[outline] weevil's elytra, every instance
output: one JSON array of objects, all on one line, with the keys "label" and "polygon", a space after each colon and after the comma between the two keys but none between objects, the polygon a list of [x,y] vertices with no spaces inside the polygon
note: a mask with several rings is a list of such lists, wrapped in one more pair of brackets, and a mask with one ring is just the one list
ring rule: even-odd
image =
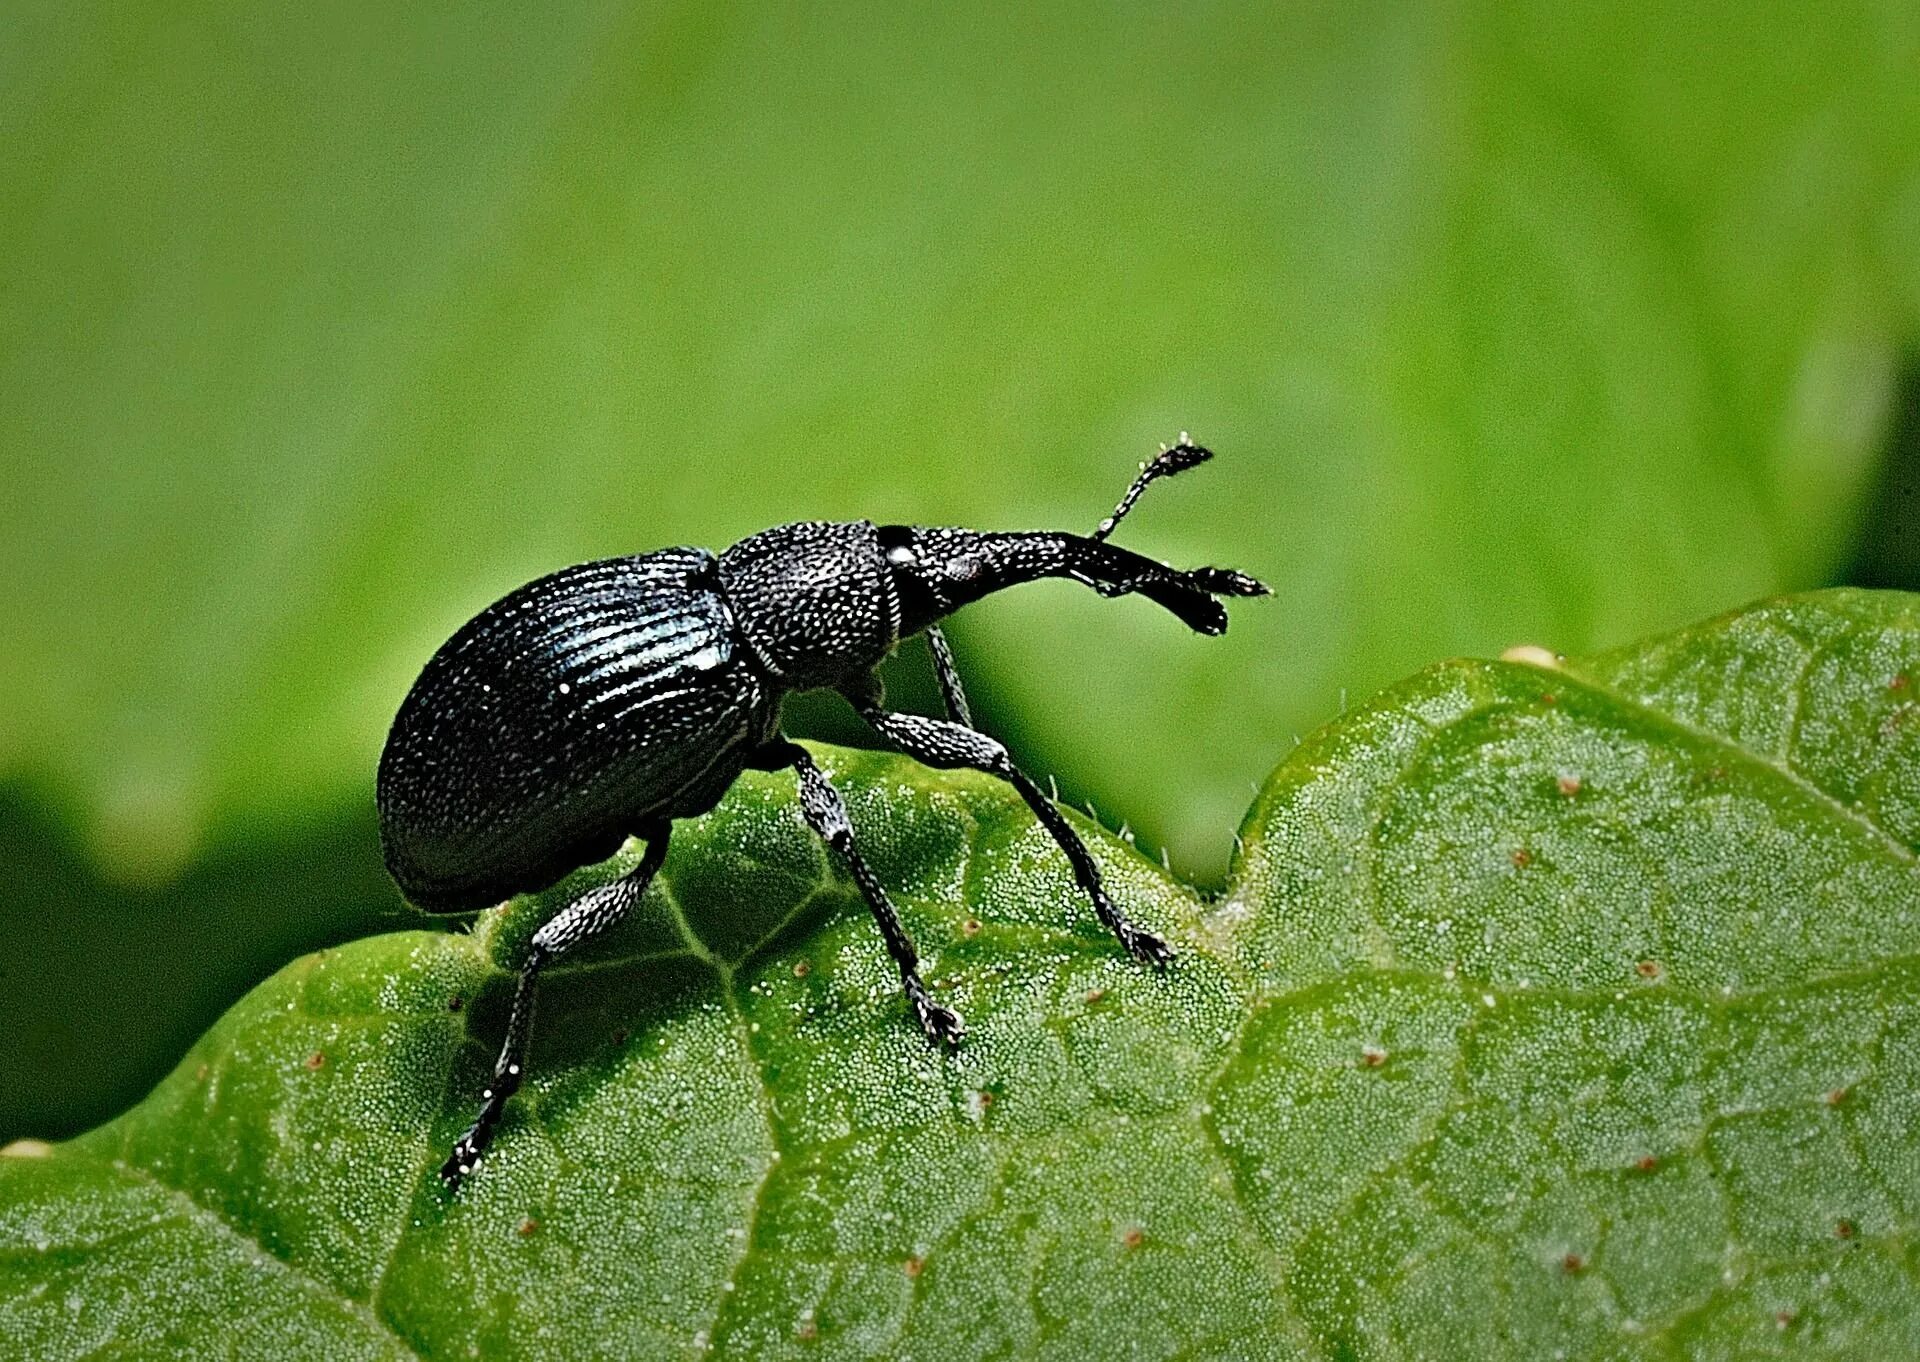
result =
[{"label": "weevil's elytra", "polygon": [[[1224,633],[1228,616],[1218,598],[1266,594],[1256,579],[1222,568],[1174,569],[1106,542],[1149,484],[1212,457],[1183,438],[1144,468],[1092,536],[806,521],[752,534],[719,555],[687,546],[568,567],[513,591],[464,625],[428,662],[395,716],[379,765],[377,794],[385,864],[408,899],[428,912],[465,913],[550,885],[578,867],[610,857],[630,834],[647,843],[635,870],[568,903],[535,934],[521,969],[501,1053],[477,1117],[440,1170],[453,1188],[478,1164],[521,1078],[537,973],[561,953],[611,927],[637,902],[665,859],[672,821],[710,811],[743,770],[795,769],[803,817],[843,860],[871,908],[920,1026],[934,1041],[957,1043],[964,1029],[958,1014],[929,998],[913,948],[884,889],[859,853],[843,800],[810,756],[780,733],[781,702],[792,692],[836,688],[881,735],[928,766],[985,770],[1011,783],[1063,851],[1098,917],[1135,957],[1163,966],[1173,954],[1160,938],[1135,926],[1105,892],[1095,862],[1068,823],[995,740],[974,728],[939,620],[986,594],[1043,577],[1069,577],[1108,597],[1139,593],[1202,634]],[[948,715],[940,720],[888,710],[875,669],[906,636],[926,634]]]}]

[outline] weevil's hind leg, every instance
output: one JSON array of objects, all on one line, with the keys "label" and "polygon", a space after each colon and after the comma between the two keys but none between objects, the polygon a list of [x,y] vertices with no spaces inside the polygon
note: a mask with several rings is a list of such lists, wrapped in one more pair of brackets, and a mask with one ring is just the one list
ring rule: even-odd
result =
[{"label": "weevil's hind leg", "polygon": [[809,825],[845,862],[872,913],[901,976],[903,987],[922,1030],[935,1042],[958,1043],[964,1032],[964,1024],[958,1013],[933,1001],[920,977],[917,954],[887,894],[855,846],[850,820],[840,794],[805,749],[783,740],[770,745],[753,761],[755,766],[791,766],[797,774],[802,813]]},{"label": "weevil's hind leg", "polygon": [[669,844],[670,822],[662,820],[642,830],[646,846],[641,862],[628,874],[615,882],[590,890],[565,906],[535,933],[520,971],[509,1016],[506,1037],[476,1120],[457,1141],[439,1173],[452,1191],[479,1164],[502,1117],[506,1102],[521,1087],[537,977],[543,968],[571,948],[611,928],[637,904],[664,861]]},{"label": "weevil's hind leg", "polygon": [[864,702],[855,694],[855,707],[876,730],[909,755],[927,765],[943,769],[967,767],[995,775],[1011,784],[1067,856],[1079,885],[1088,896],[1101,922],[1139,959],[1163,967],[1173,959],[1172,949],[1158,936],[1134,925],[1106,893],[1094,858],[1060,812],[1012,761],[1003,744],[986,735],[951,722],[883,709]]},{"label": "weevil's hind leg", "polygon": [[939,624],[928,624],[924,630],[948,716],[953,721],[970,728],[974,725],[949,644]]}]

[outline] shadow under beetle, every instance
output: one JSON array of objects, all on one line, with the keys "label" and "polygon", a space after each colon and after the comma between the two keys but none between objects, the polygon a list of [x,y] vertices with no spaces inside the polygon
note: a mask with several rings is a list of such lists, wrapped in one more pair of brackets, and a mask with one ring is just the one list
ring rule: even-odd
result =
[{"label": "shadow under beetle", "polygon": [[[1224,632],[1228,614],[1216,598],[1266,594],[1254,578],[1223,568],[1176,569],[1105,542],[1152,480],[1193,468],[1212,454],[1183,438],[1146,466],[1092,536],[806,521],[758,532],[718,555],[689,546],[571,566],[519,588],[466,623],[428,662],[398,710],[378,767],[377,800],[385,864],[408,900],[431,913],[467,913],[552,884],[576,868],[610,857],[630,834],[646,841],[635,870],[570,902],[535,933],[519,975],[502,1050],[478,1115],[439,1171],[452,1188],[478,1164],[522,1075],[535,981],[546,963],[618,922],[638,901],[667,856],[671,820],[709,812],[743,769],[795,769],[803,817],[845,862],[878,923],[919,1024],[934,1041],[959,1041],[961,1017],[928,997],[913,948],[886,893],[859,853],[843,801],[810,755],[779,732],[782,699],[790,692],[831,686],[896,747],[932,768],[975,768],[1009,781],[1061,848],[1099,918],[1134,956],[1163,967],[1173,955],[1161,938],[1134,925],[1105,892],[1093,858],[1059,812],[994,739],[974,729],[939,619],[991,592],[1044,577],[1069,577],[1108,597],[1139,593],[1204,635]],[[942,720],[887,710],[875,668],[905,636],[926,633],[949,718]]]}]

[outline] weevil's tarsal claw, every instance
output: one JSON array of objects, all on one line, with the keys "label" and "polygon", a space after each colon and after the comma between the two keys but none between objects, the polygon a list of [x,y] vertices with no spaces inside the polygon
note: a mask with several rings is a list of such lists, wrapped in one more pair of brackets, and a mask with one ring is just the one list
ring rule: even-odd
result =
[{"label": "weevil's tarsal claw", "polygon": [[1119,934],[1122,944],[1136,958],[1164,971],[1175,959],[1175,951],[1158,935],[1133,926],[1129,922]]},{"label": "weevil's tarsal claw", "polygon": [[482,1156],[482,1152],[476,1139],[477,1127],[470,1129],[460,1137],[449,1156],[439,1170],[439,1176],[450,1193],[457,1193],[464,1178],[478,1166]]},{"label": "weevil's tarsal claw", "polygon": [[958,1045],[965,1035],[965,1025],[959,1014],[952,1009],[934,1002],[922,991],[909,993],[917,1020],[928,1037],[937,1044]]},{"label": "weevil's tarsal claw", "polygon": [[483,1094],[483,1104],[474,1122],[455,1143],[452,1152],[441,1167],[440,1176],[451,1191],[457,1191],[462,1180],[478,1167],[492,1141],[494,1133],[502,1118],[507,1100],[520,1087],[521,1071],[517,1063],[506,1063]]}]

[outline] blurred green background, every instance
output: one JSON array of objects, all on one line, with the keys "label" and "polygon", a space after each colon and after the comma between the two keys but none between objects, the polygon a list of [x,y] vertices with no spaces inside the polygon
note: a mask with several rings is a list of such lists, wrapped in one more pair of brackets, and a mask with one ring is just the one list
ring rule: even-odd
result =
[{"label": "blurred green background", "polygon": [[[1198,640],[1152,608],[1045,583],[974,607],[952,629],[983,725],[1193,878],[1217,881],[1251,784],[1345,701],[1440,657],[1537,640],[1568,651],[1612,644],[1780,590],[1846,581],[1920,587],[1920,9],[1912,5],[1438,3],[1027,7],[653,5],[269,7],[170,3],[9,5],[0,18],[0,718],[0,1136],[71,1134],[132,1101],[228,1003],[292,952],[412,921],[380,871],[370,789],[383,729],[417,667],[457,624],[502,591],[564,562],[688,541],[713,546],[795,517],[1091,529],[1156,443],[1189,428],[1222,458],[1152,496],[1122,538],[1167,560],[1240,565],[1274,585],[1221,640]],[[895,665],[895,696],[916,707],[932,699],[917,645]],[[800,732],[857,739],[845,714],[826,701],[799,707]]]}]

